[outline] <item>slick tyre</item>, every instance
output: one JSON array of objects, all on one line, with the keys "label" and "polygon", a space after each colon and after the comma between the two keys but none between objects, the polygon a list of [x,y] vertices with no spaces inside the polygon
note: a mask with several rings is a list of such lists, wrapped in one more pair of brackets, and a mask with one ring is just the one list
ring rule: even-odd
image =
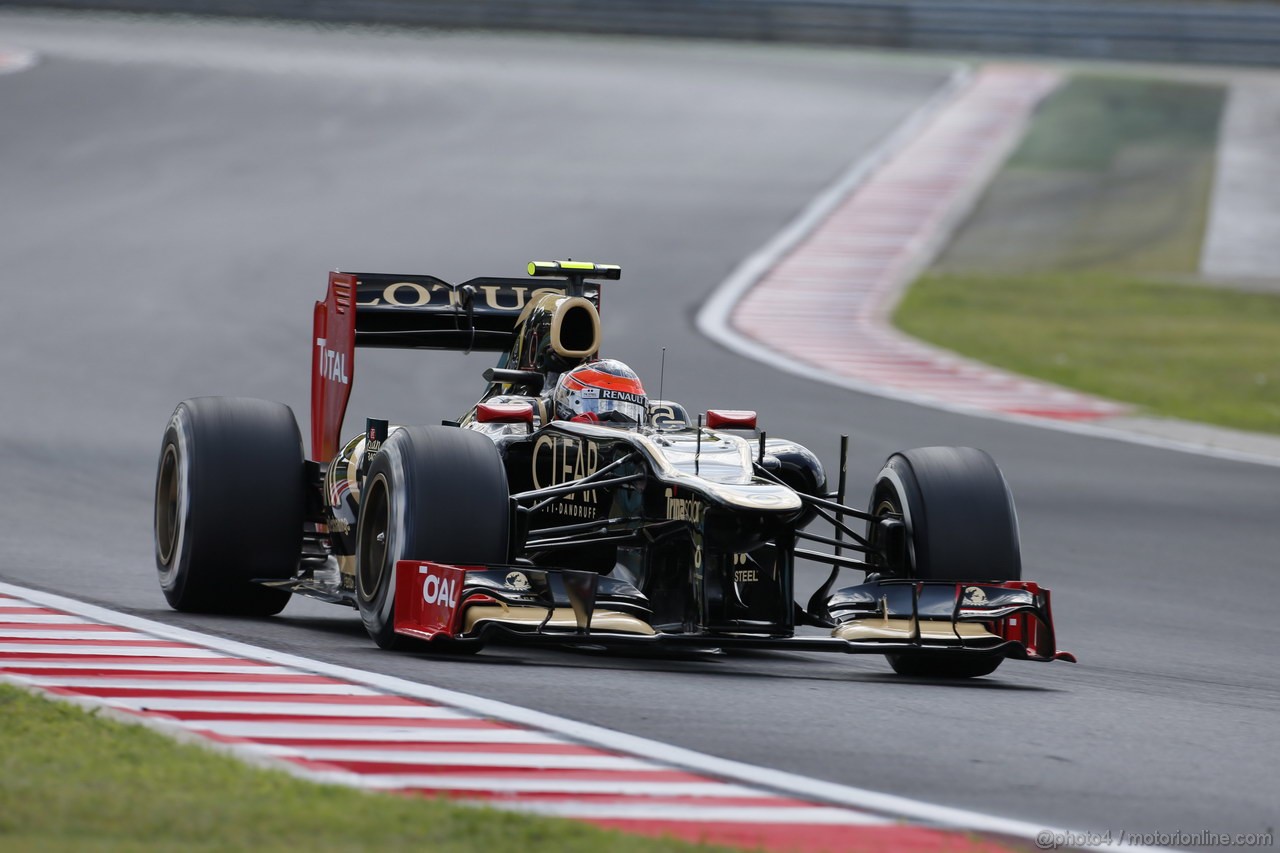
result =
[{"label": "slick tyre", "polygon": [[[868,510],[874,518],[894,513],[902,516],[907,530],[906,564],[883,565],[889,575],[927,580],[988,581],[1020,580],[1021,572],[1019,534],[1014,502],[1005,480],[993,459],[985,451],[962,447],[924,447],[891,455],[877,478]],[[867,530],[873,541],[878,534],[878,526],[870,522]]]},{"label": "slick tyre", "polygon": [[[1012,495],[998,466],[985,451],[962,447],[925,447],[894,454],[886,462],[873,487],[869,510],[874,518],[894,513],[902,516],[906,529],[906,553],[896,559],[875,558],[887,575],[925,580],[962,581],[1005,581],[1021,579],[1020,535]],[[991,674],[1003,660],[999,657],[961,658],[950,655],[902,654],[886,656],[896,672],[903,675],[940,678],[970,678]],[[869,522],[868,533],[874,545],[879,526]]]},{"label": "slick tyre", "polygon": [[372,461],[363,484],[357,538],[357,604],[366,630],[379,647],[390,649],[409,645],[405,638],[394,633],[395,563],[406,559],[468,565],[508,562],[509,494],[505,469],[498,450],[491,440],[480,433],[452,427],[420,426],[401,428],[392,433]]},{"label": "slick tyre", "polygon": [[154,524],[155,555],[161,588],[170,606],[180,611],[266,616],[279,613],[289,601],[290,592],[253,583],[260,579],[288,579],[294,574],[300,557],[305,507],[305,472],[301,437],[292,410],[282,404],[249,398],[201,397],[179,403],[164,433],[156,480]]}]

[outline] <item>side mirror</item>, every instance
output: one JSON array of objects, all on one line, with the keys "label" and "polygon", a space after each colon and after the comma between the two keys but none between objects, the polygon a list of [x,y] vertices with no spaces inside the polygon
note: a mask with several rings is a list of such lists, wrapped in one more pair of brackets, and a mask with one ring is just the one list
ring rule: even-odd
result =
[{"label": "side mirror", "polygon": [[532,428],[533,420],[533,406],[525,403],[479,403],[476,409],[476,420],[480,423],[528,423]]},{"label": "side mirror", "polygon": [[708,410],[706,414],[706,427],[713,429],[719,428],[734,429],[757,429],[757,412],[750,410]]}]

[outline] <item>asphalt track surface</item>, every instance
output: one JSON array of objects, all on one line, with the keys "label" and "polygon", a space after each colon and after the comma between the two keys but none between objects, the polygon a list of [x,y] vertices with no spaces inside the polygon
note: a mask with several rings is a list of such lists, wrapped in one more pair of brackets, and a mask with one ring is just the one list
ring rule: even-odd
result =
[{"label": "asphalt track surface", "polygon": [[[43,51],[35,69],[0,77],[0,472],[0,578],[259,645],[474,693],[735,759],[932,802],[1053,825],[1128,832],[1259,832],[1275,825],[1280,792],[1277,747],[1280,470],[949,414],[830,388],[745,361],[698,337],[692,316],[716,284],[942,83],[950,67],[939,60],[805,49],[576,38],[409,34],[2,14],[0,42]],[[626,277],[604,296],[605,353],[631,362],[656,394],[660,347],[668,347],[665,394],[692,407],[757,407],[766,430],[807,443],[832,464],[839,433],[851,435],[850,483],[859,495],[890,451],[934,443],[985,447],[1001,462],[1019,503],[1026,576],[1052,587],[1061,644],[1079,654],[1080,666],[1008,663],[993,677],[959,685],[897,679],[881,659],[779,652],[685,659],[618,657],[505,647],[456,661],[377,651],[351,612],[300,599],[271,621],[185,616],[168,611],[154,578],[150,526],[154,465],[164,422],[177,400],[206,393],[260,396],[292,404],[306,430],[311,302],[322,295],[327,269],[433,273],[449,279],[518,273],[529,259],[567,256],[621,263]],[[455,416],[475,397],[488,355],[359,352],[349,426],[370,414],[413,423]]]}]

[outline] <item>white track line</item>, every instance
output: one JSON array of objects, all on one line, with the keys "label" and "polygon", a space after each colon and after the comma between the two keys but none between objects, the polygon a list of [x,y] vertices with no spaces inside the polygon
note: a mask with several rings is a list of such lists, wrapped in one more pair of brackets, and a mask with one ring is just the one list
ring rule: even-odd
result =
[{"label": "white track line", "polygon": [[[854,164],[830,186],[808,204],[797,217],[760,249],[745,259],[711,295],[697,316],[697,326],[706,334],[730,349],[757,360],[771,362],[762,356],[771,354],[757,344],[732,330],[729,319],[743,295],[784,257],[830,216],[849,194],[865,182],[868,177],[916,136],[936,113],[952,101],[971,79],[972,73],[967,66],[957,66],[941,88],[868,154]],[[806,368],[806,377],[813,371]]]},{"label": "white track line", "polygon": [[[545,782],[544,791],[591,794],[620,793],[654,796],[749,797],[766,798],[779,793],[941,826],[1032,839],[1045,830],[1063,835],[1069,831],[1041,824],[938,805],[721,758],[586,723],[430,685],[323,662],[184,629],[60,596],[0,582],[0,592],[103,622],[110,622],[177,642],[197,644],[208,649],[353,682],[403,696],[446,704],[473,714],[537,728],[568,739],[741,783],[629,783],[633,787],[613,782],[587,784],[558,779],[524,780]],[[374,786],[392,788],[408,785],[435,790],[529,790],[518,782],[500,777],[481,779],[473,775],[456,775],[373,776]],[[337,772],[306,774],[306,778],[370,785],[370,776]],[[149,721],[170,732],[190,730],[169,721]],[[289,714],[306,703],[288,703]],[[1115,847],[1126,850],[1150,849],[1133,846]]]},{"label": "white track line", "polygon": [[[851,193],[863,185],[868,178],[916,139],[922,129],[964,89],[972,76],[967,68],[959,67],[941,89],[870,152],[816,198],[798,216],[764,246],[744,260],[713,292],[696,315],[696,325],[705,335],[731,351],[787,373],[859,393],[893,399],[933,409],[1079,435],[1245,463],[1280,466],[1280,457],[1128,430],[1119,426],[1044,418],[995,410],[987,406],[997,401],[972,400],[967,406],[940,399],[919,391],[893,387],[817,369],[810,363],[765,346],[733,328],[732,316],[745,295],[822,225]],[[913,204],[901,198],[897,209],[885,211],[879,226],[888,229],[912,219]],[[848,264],[848,259],[817,257],[805,261],[812,266]],[[931,257],[937,246],[921,246],[916,262],[922,268],[925,258]],[[871,268],[885,268],[885,261],[874,256],[858,261]],[[965,361],[954,354],[935,349],[935,355]],[[777,305],[778,312],[797,310],[796,306]],[[885,329],[894,332],[885,317]]]},{"label": "white track line", "polygon": [[[787,255],[762,275],[735,305],[729,321],[735,330],[779,354],[799,359],[813,370],[963,406],[999,408],[1010,413],[1089,419],[1127,414],[1130,408],[1008,373],[920,342],[894,329],[888,319],[903,290],[945,242],[1021,137],[1036,105],[1063,80],[1059,72],[1032,66],[988,65],[957,96],[933,115],[925,127],[856,188]],[[890,210],[899,217],[893,228],[884,228],[879,219]]]}]

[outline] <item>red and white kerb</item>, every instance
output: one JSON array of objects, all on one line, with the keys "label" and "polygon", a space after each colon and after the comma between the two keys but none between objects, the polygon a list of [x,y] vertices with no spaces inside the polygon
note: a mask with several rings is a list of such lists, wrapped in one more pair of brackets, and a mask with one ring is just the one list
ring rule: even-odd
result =
[{"label": "red and white kerb", "polygon": [[144,621],[121,615],[121,624],[86,617],[12,594],[0,593],[0,679],[79,703],[100,706],[162,729],[198,735],[235,753],[274,763],[314,781],[451,798],[501,809],[566,817],[643,835],[664,835],[776,851],[840,851],[890,849],[901,851],[998,850],[998,845],[964,834],[908,824],[889,816],[810,800],[682,768],[649,757],[576,740],[554,732],[309,671],[171,639],[132,626]]}]

